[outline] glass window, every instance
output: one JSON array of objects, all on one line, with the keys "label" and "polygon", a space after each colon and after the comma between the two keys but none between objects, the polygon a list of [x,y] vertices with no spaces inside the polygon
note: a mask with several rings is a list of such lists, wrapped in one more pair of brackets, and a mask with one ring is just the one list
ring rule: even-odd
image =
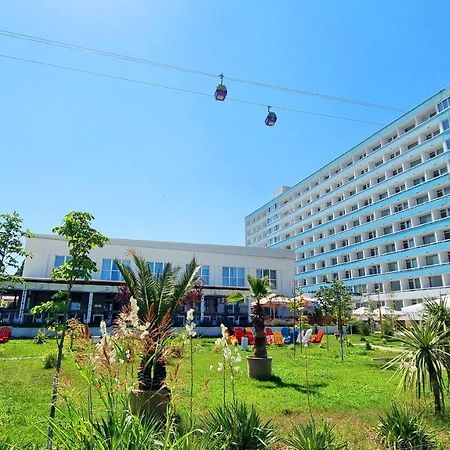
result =
[{"label": "glass window", "polygon": [[424,203],[428,201],[428,194],[422,196],[417,198],[416,200],[416,204],[418,205]]},{"label": "glass window", "polygon": [[430,256],[426,256],[425,261],[427,266],[431,265],[435,265],[439,264],[439,259],[438,255],[428,255]]},{"label": "glass window", "polygon": [[256,274],[257,278],[268,277],[272,288],[275,289],[277,288],[277,281],[276,270],[268,269],[256,269]]},{"label": "glass window", "polygon": [[419,218],[419,222],[420,224],[424,224],[428,223],[432,221],[432,215],[430,214],[426,214],[428,215],[420,216]]},{"label": "glass window", "polygon": [[439,275],[437,276],[433,276],[429,277],[429,283],[430,287],[439,287],[443,286],[442,277],[443,276]]},{"label": "glass window", "polygon": [[398,266],[397,262],[391,262],[389,263],[388,264],[388,272],[393,272],[398,270]]},{"label": "glass window", "polygon": [[64,256],[56,255],[55,257],[54,268],[55,268],[59,267],[67,262],[73,258],[69,255]]},{"label": "glass window", "polygon": [[245,284],[244,273],[245,272],[243,267],[222,267],[222,282],[223,286],[238,287],[244,287]]},{"label": "glass window", "polygon": [[209,285],[210,283],[210,266],[208,265],[201,265],[199,270],[199,274],[198,274],[201,278],[202,281],[204,285]]},{"label": "glass window", "polygon": [[436,239],[434,234],[435,233],[423,236],[423,244],[430,244],[436,242]]},{"label": "glass window", "polygon": [[[101,278],[102,280],[117,281],[123,281],[123,278],[116,263],[113,259],[103,259],[102,263]],[[122,259],[121,262],[127,266],[130,266],[130,260],[126,260]]]},{"label": "glass window", "polygon": [[400,281],[398,280],[394,281],[391,281],[390,284],[391,291],[400,291],[401,289],[400,285]]},{"label": "glass window", "polygon": [[443,111],[445,109],[449,108],[450,104],[450,97],[448,98],[447,98],[441,102],[438,103],[437,107],[439,112]]},{"label": "glass window", "polygon": [[409,269],[416,268],[417,266],[417,259],[415,258],[411,259],[409,259],[405,261],[406,265],[406,268]]},{"label": "glass window", "polygon": [[161,276],[163,273],[165,269],[166,265],[166,263],[158,262],[149,262],[147,263],[150,270],[154,275]]},{"label": "glass window", "polygon": [[421,164],[422,161],[420,157],[419,159],[417,159],[411,162],[410,165],[411,168],[417,165]]},{"label": "glass window", "polygon": [[395,244],[393,243],[389,244],[388,243],[385,247],[386,253],[395,252],[396,250]]},{"label": "glass window", "polygon": [[408,285],[409,289],[420,289],[421,287],[420,279],[419,278],[416,278],[412,279],[408,279]]}]

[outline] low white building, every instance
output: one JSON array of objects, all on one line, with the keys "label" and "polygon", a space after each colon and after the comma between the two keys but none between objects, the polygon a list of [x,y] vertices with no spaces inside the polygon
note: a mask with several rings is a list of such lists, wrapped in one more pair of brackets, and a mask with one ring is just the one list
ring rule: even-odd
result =
[{"label": "low white building", "polygon": [[[274,291],[292,297],[292,284],[294,276],[294,254],[292,250],[279,249],[255,248],[236,246],[118,239],[112,239],[105,247],[93,250],[91,256],[99,269],[89,282],[79,282],[74,285],[70,315],[80,318],[83,322],[97,326],[102,319],[110,325],[122,305],[117,297],[118,287],[124,283],[113,259],[120,260],[127,264],[132,264],[131,249],[142,255],[148,262],[153,273],[162,273],[165,264],[169,263],[182,269],[195,257],[200,267],[204,287],[202,300],[198,310],[197,319],[201,325],[217,325],[222,322],[245,324],[249,321],[250,306],[248,302],[237,305],[228,305],[225,299],[229,293],[235,290],[248,291],[247,274],[253,274],[259,276],[269,276]],[[50,299],[55,292],[66,289],[64,283],[51,279],[51,270],[64,263],[68,257],[68,250],[66,242],[58,236],[40,234],[26,240],[26,249],[32,256],[25,260],[23,275],[24,284],[15,286],[8,294],[9,300],[6,308],[0,309],[0,322],[11,324],[38,325],[43,318],[31,315],[30,309],[37,304]]]}]

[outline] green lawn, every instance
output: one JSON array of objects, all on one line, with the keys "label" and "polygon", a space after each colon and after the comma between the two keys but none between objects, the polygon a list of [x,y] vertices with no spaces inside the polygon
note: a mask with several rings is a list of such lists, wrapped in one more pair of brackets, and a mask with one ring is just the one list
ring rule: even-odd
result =
[{"label": "green lawn", "polygon": [[[367,338],[372,342],[383,347],[368,352],[358,336],[351,336],[354,346],[346,348],[345,362],[340,362],[338,342],[330,337],[330,351],[317,345],[294,353],[291,346],[269,348],[269,355],[273,357],[273,381],[258,381],[247,378],[245,356],[251,352],[243,353],[241,366],[243,373],[236,376],[236,394],[238,399],[252,402],[263,416],[276,422],[280,430],[288,430],[292,422],[303,421],[309,416],[308,396],[312,415],[317,418],[325,417],[335,424],[339,432],[353,443],[352,448],[377,448],[374,427],[377,423],[378,415],[394,401],[401,403],[410,403],[414,400],[396,389],[398,381],[391,370],[381,370],[386,358],[395,356],[398,351],[398,343],[391,342],[387,345],[376,338]],[[43,369],[41,356],[55,350],[55,341],[49,341],[41,346],[25,340],[13,340],[0,348],[0,436],[9,436],[15,443],[25,443],[31,440],[44,441],[40,430],[45,429],[50,397],[52,370]],[[222,403],[222,374],[217,371],[216,367],[222,355],[214,351],[214,339],[199,339],[194,341],[194,397],[194,410],[199,417],[212,407]],[[176,407],[182,413],[187,411],[189,387],[189,360],[184,357],[171,360],[169,378]],[[71,354],[67,349],[63,365],[64,371],[62,382],[65,392],[74,392],[79,399],[84,398],[84,386]],[[427,402],[428,422],[444,436],[450,425],[450,421],[437,422],[432,418],[430,406]],[[227,398],[231,399],[230,382],[227,383]]]}]

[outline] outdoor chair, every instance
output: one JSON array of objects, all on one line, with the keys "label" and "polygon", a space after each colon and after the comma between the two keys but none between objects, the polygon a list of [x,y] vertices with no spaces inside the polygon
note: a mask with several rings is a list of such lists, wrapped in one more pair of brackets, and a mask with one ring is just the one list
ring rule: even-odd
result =
[{"label": "outdoor chair", "polygon": [[312,332],[313,331],[312,328],[309,328],[304,334],[303,329],[301,332],[298,337],[298,343],[300,343],[305,346],[307,346],[310,338],[311,338]]},{"label": "outdoor chair", "polygon": [[246,336],[245,335],[243,328],[237,327],[234,330],[234,335],[236,339],[238,344],[240,345],[241,343],[241,339]]},{"label": "outdoor chair", "polygon": [[250,345],[254,345],[255,341],[255,336],[252,329],[249,327],[248,326],[245,330],[245,335],[248,339],[249,346]]},{"label": "outdoor chair", "polygon": [[7,343],[11,335],[11,328],[9,327],[1,327],[0,330],[0,343]]},{"label": "outdoor chair", "polygon": [[238,341],[236,337],[227,330],[226,333],[226,339],[228,344],[231,345],[237,345],[238,343]]},{"label": "outdoor chair", "polygon": [[273,344],[274,340],[273,333],[272,329],[269,327],[267,327],[265,328],[266,344],[269,345]]},{"label": "outdoor chair", "polygon": [[275,331],[273,334],[274,344],[280,346],[285,344],[283,343],[285,343],[282,335],[280,331]]},{"label": "outdoor chair", "polygon": [[318,344],[320,344],[324,335],[325,334],[323,330],[319,330],[319,332],[314,336],[309,339],[309,343]]},{"label": "outdoor chair", "polygon": [[285,345],[286,344],[290,344],[292,340],[292,338],[288,328],[287,327],[283,327],[281,330],[281,333],[283,337]]}]

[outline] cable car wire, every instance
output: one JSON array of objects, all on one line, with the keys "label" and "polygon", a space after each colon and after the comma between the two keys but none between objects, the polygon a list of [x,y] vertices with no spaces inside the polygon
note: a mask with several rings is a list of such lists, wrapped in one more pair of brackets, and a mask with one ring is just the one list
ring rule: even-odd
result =
[{"label": "cable car wire", "polygon": [[[210,93],[161,84],[143,80],[139,80],[131,78],[99,72],[46,62],[4,54],[0,54],[0,58],[22,62],[73,72],[129,82],[131,83],[160,88],[202,96],[210,98],[213,97]],[[355,122],[368,124],[378,126],[382,126],[383,124],[371,121],[342,116],[328,114],[273,105],[274,109],[310,115]],[[253,101],[231,97],[226,100],[255,106],[267,108],[267,103],[261,103]]]},{"label": "cable car wire", "polygon": [[[187,67],[163,63],[153,60],[135,57],[119,53],[97,49],[92,47],[87,47],[60,41],[52,40],[31,35],[13,32],[6,30],[0,29],[1,36],[30,41],[33,42],[67,49],[81,52],[98,54],[99,55],[142,64],[147,64],[166,69],[174,70],[208,77],[217,78],[218,74],[194,69]],[[228,81],[281,91],[301,95],[316,97],[327,100],[340,102],[389,111],[400,112],[405,112],[405,110],[399,108],[341,97],[289,87],[279,85],[227,76]]]}]

